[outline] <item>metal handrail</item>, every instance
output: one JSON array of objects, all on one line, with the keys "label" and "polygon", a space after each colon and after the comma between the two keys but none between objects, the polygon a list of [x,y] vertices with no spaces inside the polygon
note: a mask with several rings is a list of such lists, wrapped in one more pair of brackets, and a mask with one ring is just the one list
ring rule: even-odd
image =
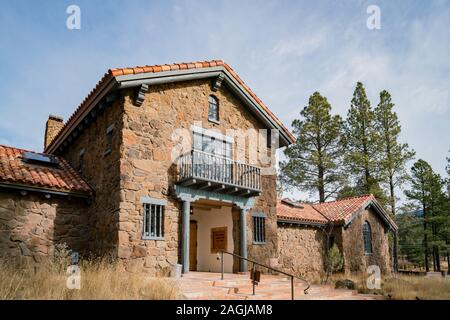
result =
[{"label": "metal handrail", "polygon": [[[283,274],[290,277],[291,279],[291,299],[294,300],[294,278],[296,278],[306,283],[307,287],[303,290],[305,295],[308,294],[308,289],[309,291],[310,286],[309,282],[305,279],[285,272],[268,266],[251,259],[243,257],[237,254],[222,250],[220,251],[221,255],[221,280],[224,280],[224,261],[223,257],[225,253],[238,258],[249,262],[253,264],[252,268],[253,272],[256,270],[256,265],[260,266],[272,271]],[[255,295],[255,281],[252,281],[253,287],[253,295]]]}]

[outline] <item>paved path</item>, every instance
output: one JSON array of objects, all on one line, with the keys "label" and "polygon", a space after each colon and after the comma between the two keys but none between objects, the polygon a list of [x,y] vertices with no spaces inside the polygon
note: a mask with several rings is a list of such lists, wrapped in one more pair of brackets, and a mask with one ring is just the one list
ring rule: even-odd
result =
[{"label": "paved path", "polygon": [[[183,294],[187,299],[200,300],[287,300],[291,299],[291,286],[290,279],[282,276],[270,275],[261,274],[261,282],[256,287],[256,294],[252,295],[252,285],[248,274],[225,274],[222,281],[220,273],[196,272],[190,272],[179,279],[179,285]],[[374,295],[358,294],[355,290],[335,289],[328,285],[311,285],[306,296],[303,291],[306,287],[305,283],[297,279],[294,283],[294,294],[296,300],[376,300],[385,299],[381,296]]]}]

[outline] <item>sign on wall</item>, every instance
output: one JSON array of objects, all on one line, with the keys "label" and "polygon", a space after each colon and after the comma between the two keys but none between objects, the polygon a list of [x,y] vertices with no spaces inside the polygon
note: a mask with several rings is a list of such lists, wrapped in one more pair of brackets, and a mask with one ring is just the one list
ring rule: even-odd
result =
[{"label": "sign on wall", "polygon": [[211,228],[211,251],[212,253],[216,253],[220,251],[221,250],[227,250],[227,227],[219,227],[215,228]]}]

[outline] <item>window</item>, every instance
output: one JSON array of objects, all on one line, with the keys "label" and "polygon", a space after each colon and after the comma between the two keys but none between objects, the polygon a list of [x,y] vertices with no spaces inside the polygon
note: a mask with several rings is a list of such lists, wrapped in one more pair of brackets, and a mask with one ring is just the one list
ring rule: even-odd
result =
[{"label": "window", "polygon": [[253,214],[252,216],[253,230],[253,243],[256,244],[263,244],[266,242],[265,235],[265,221],[266,217],[265,214],[260,213],[258,214]]},{"label": "window", "polygon": [[208,120],[214,122],[218,122],[219,120],[219,106],[217,98],[216,98],[213,96],[209,96],[208,101],[209,108],[208,111]]},{"label": "window", "polygon": [[372,252],[372,239],[371,228],[369,222],[365,221],[363,227],[363,232],[364,250],[365,254],[371,254]]},{"label": "window", "polygon": [[83,173],[84,158],[85,150],[83,149],[82,148],[79,154],[78,167],[78,171],[81,173]]},{"label": "window", "polygon": [[143,239],[163,240],[164,235],[164,209],[166,204],[165,200],[154,199],[152,198],[144,197],[140,199],[143,204]]},{"label": "window", "polygon": [[114,125],[112,125],[108,127],[106,133],[106,142],[105,155],[110,153],[112,150],[112,142],[114,127]]},{"label": "window", "polygon": [[232,143],[218,138],[219,137],[213,137],[202,133],[194,132],[193,140],[193,149],[228,158],[231,158],[232,148]]},{"label": "window", "polygon": [[271,129],[269,129],[268,128],[267,133],[266,139],[267,145],[266,144],[267,148],[271,148],[272,146],[272,138]]}]

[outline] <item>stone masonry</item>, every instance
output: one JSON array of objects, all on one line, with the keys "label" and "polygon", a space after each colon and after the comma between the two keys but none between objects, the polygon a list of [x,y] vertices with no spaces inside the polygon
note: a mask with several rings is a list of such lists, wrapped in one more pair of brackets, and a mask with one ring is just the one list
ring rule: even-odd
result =
[{"label": "stone masonry", "polygon": [[[245,106],[239,101],[224,87],[213,93],[209,79],[169,84],[151,86],[142,105],[138,108],[134,103],[134,91],[125,92],[123,120],[123,140],[120,150],[120,200],[119,245],[118,256],[124,260],[128,270],[145,270],[151,273],[167,273],[170,266],[179,261],[180,227],[181,203],[170,194],[176,172],[171,156],[174,143],[171,138],[175,129],[186,129],[190,132],[191,125],[198,121],[206,129],[217,129],[225,133],[226,129],[244,130],[251,129],[262,129],[261,124],[247,111]],[[263,245],[252,245],[250,212],[247,213],[248,238],[248,249],[249,257],[265,263],[277,257],[276,214],[276,185],[275,176],[262,176],[262,195],[256,199],[253,210],[267,213],[266,232],[267,243]],[[147,196],[168,201],[165,211],[164,240],[142,240],[143,209],[139,198],[143,196]],[[220,124],[208,122],[208,97],[212,93],[219,99]],[[235,238],[235,247],[238,251],[239,238]],[[246,153],[244,161],[249,161]],[[236,220],[239,215],[234,214]]]},{"label": "stone masonry", "polygon": [[85,236],[86,232],[86,216],[85,212],[87,205],[85,200],[75,199],[68,199],[64,197],[55,196],[48,199],[42,194],[27,194],[22,195],[16,191],[1,191],[0,196],[0,256],[19,260],[21,262],[29,265],[39,262],[44,258],[52,256],[56,244],[65,243],[72,249],[81,253],[85,250],[87,245]]}]

